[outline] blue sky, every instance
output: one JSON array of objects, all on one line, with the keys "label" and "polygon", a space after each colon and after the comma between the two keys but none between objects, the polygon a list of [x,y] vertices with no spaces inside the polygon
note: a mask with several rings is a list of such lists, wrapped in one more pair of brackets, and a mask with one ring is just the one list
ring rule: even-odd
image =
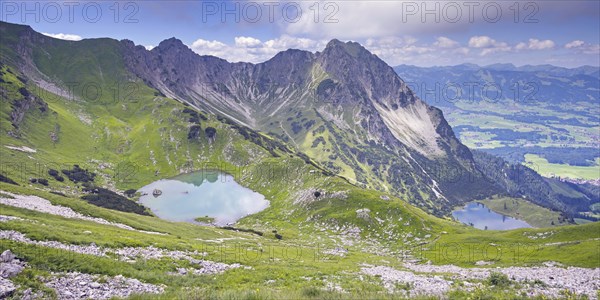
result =
[{"label": "blue sky", "polygon": [[290,48],[320,51],[332,38],[357,41],[392,65],[409,64],[424,66],[469,63],[484,65],[495,63],[532,64],[549,64],[571,67],[583,65],[600,65],[600,1],[323,1],[265,1],[44,1],[3,1],[0,5],[0,17],[3,21],[30,25],[37,31],[59,38],[72,39],[107,37],[132,40],[137,44],[150,48],[171,37],[176,37],[198,53],[218,56],[231,61],[261,62],[267,60],[278,52]]}]

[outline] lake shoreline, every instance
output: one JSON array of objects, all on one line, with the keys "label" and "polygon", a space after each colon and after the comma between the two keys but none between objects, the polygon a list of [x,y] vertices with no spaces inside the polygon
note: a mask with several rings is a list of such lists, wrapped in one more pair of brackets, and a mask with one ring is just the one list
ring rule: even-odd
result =
[{"label": "lake shoreline", "polygon": [[[159,218],[177,222],[187,222],[207,226],[223,226],[230,225],[249,215],[257,213],[269,207],[271,203],[261,194],[236,182],[234,175],[214,169],[183,173],[174,177],[155,181],[137,190],[143,195],[138,199],[140,203],[147,207]],[[157,190],[161,193],[152,193]],[[202,222],[197,220],[202,218]]]},{"label": "lake shoreline", "polygon": [[454,220],[481,230],[509,230],[521,228],[533,228],[535,227],[521,219],[506,215],[493,210],[480,201],[473,201],[467,203],[463,206],[453,210],[452,215]]}]

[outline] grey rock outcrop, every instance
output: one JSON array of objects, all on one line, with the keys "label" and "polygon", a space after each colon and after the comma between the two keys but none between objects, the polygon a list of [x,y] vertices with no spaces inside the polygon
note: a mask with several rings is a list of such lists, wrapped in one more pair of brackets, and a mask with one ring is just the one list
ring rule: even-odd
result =
[{"label": "grey rock outcrop", "polygon": [[12,295],[16,289],[15,285],[10,280],[0,277],[0,299],[3,299],[8,297]]},{"label": "grey rock outcrop", "polygon": [[123,277],[121,274],[113,277],[103,277],[102,282],[98,282],[101,276],[75,272],[71,273],[53,273],[51,278],[44,284],[55,290],[59,299],[108,299],[116,297],[123,298],[136,294],[159,294],[164,291],[164,287],[140,282],[140,280]]},{"label": "grey rock outcrop", "polygon": [[9,279],[16,276],[26,267],[26,263],[16,258],[16,256],[9,250],[5,250],[0,256],[0,300],[10,296],[14,293],[17,288],[14,283]]}]

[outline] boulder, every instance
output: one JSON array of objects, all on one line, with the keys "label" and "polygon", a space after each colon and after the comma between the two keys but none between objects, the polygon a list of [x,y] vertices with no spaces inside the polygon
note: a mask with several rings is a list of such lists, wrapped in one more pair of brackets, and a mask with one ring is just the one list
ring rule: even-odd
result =
[{"label": "boulder", "polygon": [[10,278],[15,276],[19,274],[23,269],[23,266],[22,266],[18,264],[13,264],[4,263],[0,264],[0,277],[6,278]]},{"label": "boulder", "polygon": [[14,260],[16,256],[9,250],[5,250],[1,255],[0,253],[0,262],[4,262],[7,263],[12,262],[13,258]]},{"label": "boulder", "polygon": [[10,280],[6,279],[0,277],[0,299],[3,299],[7,298],[13,294],[16,289],[14,285]]}]

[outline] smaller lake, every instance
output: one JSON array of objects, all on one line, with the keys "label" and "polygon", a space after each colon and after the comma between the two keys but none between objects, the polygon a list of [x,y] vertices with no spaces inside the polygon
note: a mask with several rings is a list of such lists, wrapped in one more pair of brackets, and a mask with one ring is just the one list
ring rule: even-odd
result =
[{"label": "smaller lake", "polygon": [[457,220],[468,225],[472,224],[475,228],[482,229],[486,229],[486,225],[488,230],[507,230],[519,228],[532,228],[527,222],[497,213],[491,210],[483,204],[476,202],[466,203],[464,208],[460,210],[456,210],[452,212],[452,216]]},{"label": "smaller lake", "polygon": [[[265,200],[264,196],[238,184],[231,175],[215,171],[206,171],[179,175],[173,178],[160,180],[143,187],[139,190],[142,194],[140,202],[151,209],[154,214],[161,218],[173,221],[179,221],[194,222],[195,218],[208,216],[214,218],[216,224],[222,226],[236,221],[245,216],[262,211],[269,206],[269,201]],[[152,195],[155,190],[163,192],[159,195]]]}]

